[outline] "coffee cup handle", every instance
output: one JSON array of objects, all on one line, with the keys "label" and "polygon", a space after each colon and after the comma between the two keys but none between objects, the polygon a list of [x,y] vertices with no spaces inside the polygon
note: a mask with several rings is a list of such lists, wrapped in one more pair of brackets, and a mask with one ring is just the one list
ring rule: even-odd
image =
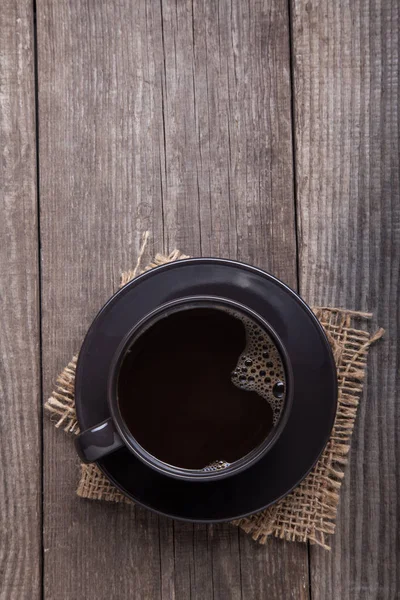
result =
[{"label": "coffee cup handle", "polygon": [[112,419],[108,419],[84,431],[78,435],[75,441],[75,446],[81,460],[85,463],[90,463],[95,462],[109,454],[124,446],[124,442],[116,429]]}]

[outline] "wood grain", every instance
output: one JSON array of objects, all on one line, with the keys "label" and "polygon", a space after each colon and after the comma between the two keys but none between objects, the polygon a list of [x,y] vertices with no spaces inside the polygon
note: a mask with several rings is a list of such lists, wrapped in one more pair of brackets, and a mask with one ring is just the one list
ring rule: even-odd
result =
[{"label": "wood grain", "polygon": [[399,315],[398,309],[400,245],[399,140],[399,5],[396,0],[346,1],[339,3],[309,2],[294,0],[292,4],[295,96],[296,163],[299,215],[299,241],[300,291],[310,303],[342,306],[374,312],[375,322],[387,329],[387,336],[371,352],[367,384],[361,405],[341,499],[337,530],[331,555],[315,547],[311,554],[312,598],[351,600],[369,598],[392,599],[400,596],[398,483],[399,479],[399,358],[398,349]]},{"label": "wood grain", "polygon": [[296,256],[292,180],[292,157],[290,103],[289,35],[287,5],[282,0],[263,2],[211,2],[204,1],[163,3],[163,40],[164,60],[163,87],[166,159],[163,189],[166,245],[185,248],[188,253],[231,257],[267,268],[295,287],[295,266]]},{"label": "wood grain", "polygon": [[[165,173],[163,179],[163,198],[166,248],[177,246],[189,253],[237,258],[268,269],[294,287],[297,287],[290,115],[289,46],[289,22],[286,3],[221,2],[196,2],[163,3],[163,42],[164,56],[163,91],[165,122]],[[272,539],[264,548],[257,547],[251,539],[245,542],[246,554],[242,556],[238,532],[225,525],[212,528],[199,540],[190,526],[174,523],[177,597],[210,598],[210,574],[212,578],[212,589],[216,598],[280,597],[291,594],[294,587],[302,592],[299,598],[308,598],[307,548],[303,546],[284,546]],[[186,548],[198,548],[203,542],[212,562],[205,567],[205,578],[196,578],[198,552],[188,552]],[[279,564],[291,563],[292,577],[265,577],[265,571],[283,574]],[[181,554],[181,541],[186,549]]]},{"label": "wood grain", "polygon": [[31,3],[24,0],[17,3],[5,0],[0,11],[0,137],[1,141],[0,180],[1,215],[0,224],[0,296],[1,300],[0,323],[0,394],[1,400],[0,423],[0,481],[1,497],[0,510],[1,532],[0,559],[0,598],[5,600],[36,599],[41,595],[41,459],[39,321],[38,274],[38,236],[36,182],[36,155],[33,18]]},{"label": "wood grain", "polygon": [[[159,45],[160,11],[146,33],[146,7],[144,2],[98,2],[94,11],[90,3],[82,1],[72,4],[61,0],[38,4],[40,185],[42,248],[43,375],[45,396],[50,393],[56,374],[78,349],[89,323],[117,285],[120,271],[132,267],[136,260],[142,231],[148,229],[153,233],[145,260],[162,246],[162,212],[159,150],[162,145],[162,112],[154,108],[161,105],[161,88],[155,82],[159,61],[156,55]],[[161,593],[159,517],[138,508],[80,501],[75,493],[79,469],[71,441],[46,420],[44,424],[44,598],[159,598]]]},{"label": "wood grain", "polygon": [[[65,0],[44,0],[38,6],[41,222],[43,267],[43,357],[45,394],[50,392],[55,375],[76,350],[91,319],[109,295],[120,270],[133,266],[143,229],[153,232],[145,262],[155,250],[179,247],[187,253],[236,257],[266,267],[296,287],[296,261],[290,116],[289,43],[287,3],[282,0],[210,3],[206,1],[98,2],[95,10],[83,0],[71,4]],[[111,596],[138,598],[249,598],[260,593],[271,598],[290,597],[298,582],[308,582],[307,548],[273,541],[263,548],[246,539],[242,556],[242,533],[228,525],[211,528],[174,523],[143,510],[78,501],[74,493],[77,466],[70,441],[46,422],[44,428],[44,541],[45,545],[44,590],[47,598],[107,598]],[[281,570],[280,564],[289,565],[294,582]],[[307,585],[297,597],[308,598]]]}]

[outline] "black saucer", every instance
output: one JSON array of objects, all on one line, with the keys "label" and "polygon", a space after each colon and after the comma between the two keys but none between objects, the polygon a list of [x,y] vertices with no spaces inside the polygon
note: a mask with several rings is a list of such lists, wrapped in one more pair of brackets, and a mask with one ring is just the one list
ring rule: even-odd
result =
[{"label": "black saucer", "polygon": [[256,268],[229,260],[200,258],[179,261],[153,269],[131,282],[110,299],[97,316],[90,328],[82,346],[77,367],[75,400],[78,419],[81,431],[109,417],[106,393],[108,372],[113,354],[125,335],[144,315],[164,303],[180,297],[203,294],[220,296],[240,302],[258,313],[267,320],[279,335],[289,354],[292,363],[294,378],[294,394],[292,411],[285,429],[278,441],[268,454],[248,470],[232,477],[212,482],[190,482],[170,478],[152,470],[124,448],[101,460],[98,465],[113,484],[134,501],[154,511],[178,519],[201,522],[214,522],[235,519],[261,510],[290,492],[308,473],[319,457],[327,442],[333,425],[337,402],[337,374],[331,350],[323,329],[309,307],[288,287],[270,275]]}]

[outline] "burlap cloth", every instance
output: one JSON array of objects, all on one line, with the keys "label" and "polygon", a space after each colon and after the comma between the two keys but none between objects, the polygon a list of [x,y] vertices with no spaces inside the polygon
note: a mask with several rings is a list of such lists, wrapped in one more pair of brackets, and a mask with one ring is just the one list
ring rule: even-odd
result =
[{"label": "burlap cloth", "polygon": [[[264,543],[270,535],[290,541],[309,541],[330,550],[326,535],[334,533],[339,495],[352,434],[365,375],[368,352],[372,343],[382,337],[384,330],[380,329],[373,334],[359,327],[359,323],[371,318],[371,314],[336,308],[317,307],[313,309],[325,330],[333,350],[338,372],[338,409],[331,437],[320,459],[310,473],[296,489],[283,499],[262,512],[233,522],[260,543]],[[56,388],[44,406],[55,422],[55,426],[76,435],[79,431],[75,410],[74,397],[74,386],[77,357],[74,357],[57,379]],[[76,494],[83,498],[132,504],[132,502],[113,486],[95,464],[81,464],[81,475]],[[147,237],[143,246],[135,269],[122,274],[121,287],[133,279],[136,275],[159,265],[185,258],[177,249],[168,256],[156,255],[154,262],[139,272],[140,263]]]}]

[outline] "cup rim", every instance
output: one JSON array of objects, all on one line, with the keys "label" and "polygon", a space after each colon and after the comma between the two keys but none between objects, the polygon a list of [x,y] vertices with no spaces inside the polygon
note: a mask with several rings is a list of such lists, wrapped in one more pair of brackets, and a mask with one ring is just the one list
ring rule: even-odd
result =
[{"label": "cup rim", "polygon": [[[111,416],[117,430],[128,449],[147,466],[166,476],[188,481],[213,481],[233,476],[251,467],[263,457],[275,444],[286,426],[291,411],[293,400],[293,371],[290,359],[282,340],[268,322],[255,311],[236,301],[219,296],[207,295],[196,295],[183,297],[163,304],[145,315],[123,338],[112,359],[107,385],[107,400]],[[285,372],[286,382],[286,395],[283,410],[278,422],[271,430],[263,442],[244,456],[225,469],[213,471],[203,471],[195,469],[187,469],[168,464],[150,453],[136,440],[126,424],[119,407],[117,387],[120,368],[128,350],[143,333],[161,319],[175,312],[206,306],[218,309],[218,305],[225,306],[243,313],[253,319],[266,330],[273,340],[281,356]]]}]

